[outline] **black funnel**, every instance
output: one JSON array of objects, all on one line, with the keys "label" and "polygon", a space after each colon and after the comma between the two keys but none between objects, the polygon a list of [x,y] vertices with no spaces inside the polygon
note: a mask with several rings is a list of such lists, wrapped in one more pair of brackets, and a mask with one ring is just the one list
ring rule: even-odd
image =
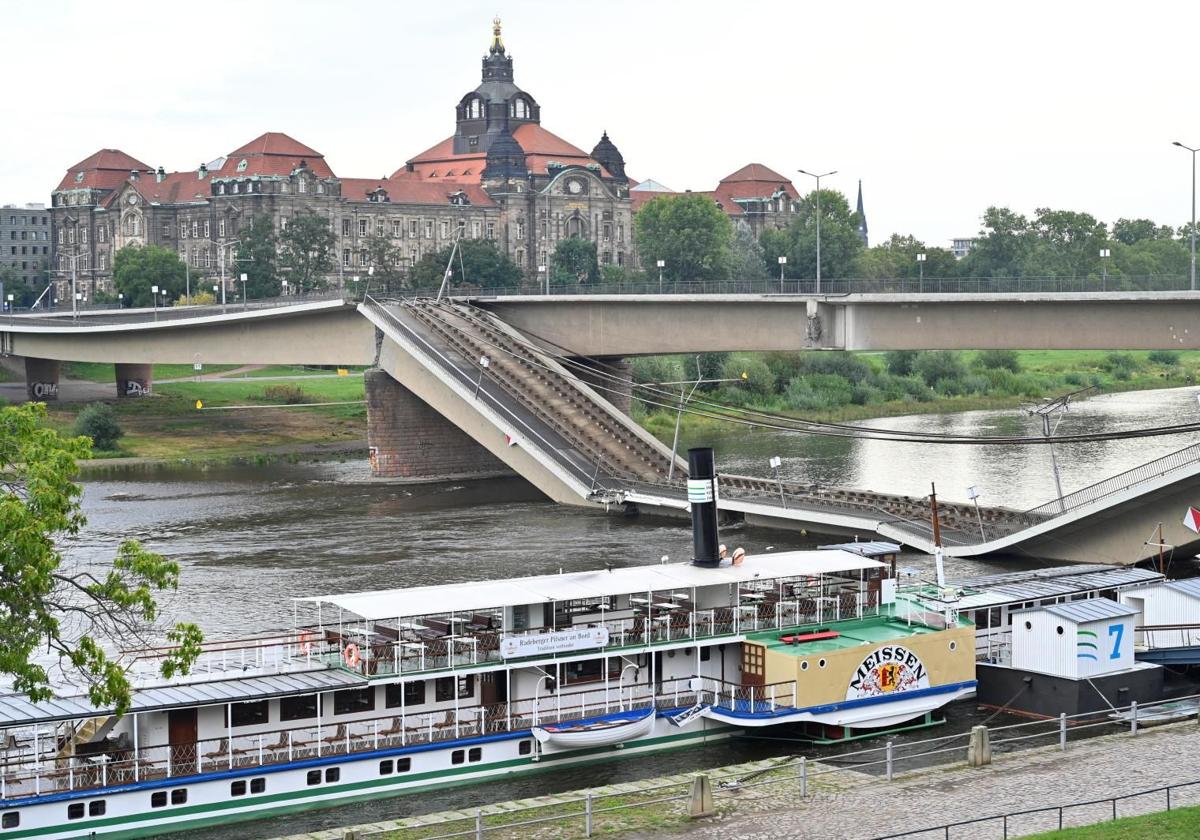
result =
[{"label": "black funnel", "polygon": [[689,477],[687,483],[688,497],[692,514],[694,548],[693,565],[705,567],[715,567],[719,565],[717,518],[717,484],[713,448],[704,447],[688,449]]}]

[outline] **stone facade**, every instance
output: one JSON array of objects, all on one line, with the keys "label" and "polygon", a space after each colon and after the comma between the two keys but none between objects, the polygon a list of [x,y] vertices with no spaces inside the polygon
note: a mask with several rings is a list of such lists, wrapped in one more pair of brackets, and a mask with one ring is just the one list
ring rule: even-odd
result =
[{"label": "stone facade", "polygon": [[174,249],[187,262],[197,285],[224,276],[230,293],[238,292],[233,257],[239,232],[258,214],[270,216],[278,232],[299,212],[312,211],[329,220],[336,238],[337,268],[330,282],[342,287],[369,268],[366,239],[373,234],[388,237],[401,251],[400,268],[450,245],[457,236],[491,239],[534,280],[548,263],[557,241],[574,236],[594,241],[601,264],[633,265],[632,208],[623,157],[605,133],[590,155],[543,128],[539,103],[514,83],[512,60],[504,48],[497,20],[479,86],[457,102],[455,134],[406,162],[389,177],[377,179],[337,177],[322,154],[282,133],[268,133],[194,170],[167,173],[116,149],[103,149],[70,168],[52,194],[54,269],[62,300],[69,292],[73,267],[81,293],[92,298],[98,290],[111,292],[113,258],[122,246],[152,244]]},{"label": "stone facade", "polygon": [[[44,278],[50,266],[52,249],[51,236],[50,211],[42,204],[5,204],[0,209],[0,268],[13,280],[40,291],[44,286]],[[7,293],[15,292],[10,288]]]}]

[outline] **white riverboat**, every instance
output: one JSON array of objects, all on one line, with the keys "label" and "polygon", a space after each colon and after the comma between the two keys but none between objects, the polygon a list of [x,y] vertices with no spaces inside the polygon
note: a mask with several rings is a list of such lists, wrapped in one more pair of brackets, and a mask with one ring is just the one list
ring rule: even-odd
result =
[{"label": "white riverboat", "polygon": [[801,722],[848,727],[893,726],[974,692],[973,627],[955,614],[894,590],[883,563],[845,551],[798,551],[749,556],[738,566],[717,560],[714,516],[696,525],[697,561],[296,599],[296,626],[278,634],[207,643],[191,675],[165,683],[154,677],[165,650],[138,651],[127,660],[136,688],[131,707],[122,717],[88,702],[84,692],[60,689],[51,701],[33,703],[18,695],[0,696],[0,838],[148,837],[179,829],[229,822],[721,739],[749,727]]}]

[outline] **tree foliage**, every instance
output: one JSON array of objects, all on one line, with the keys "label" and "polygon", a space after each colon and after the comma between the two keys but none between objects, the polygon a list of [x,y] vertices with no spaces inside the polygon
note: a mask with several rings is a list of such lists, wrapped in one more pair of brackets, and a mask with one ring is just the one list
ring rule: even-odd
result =
[{"label": "tree foliage", "polygon": [[642,207],[635,216],[635,238],[642,263],[649,271],[654,272],[658,260],[664,260],[663,277],[669,281],[722,281],[729,278],[732,264],[733,229],[730,220],[711,198],[695,194],[657,196]]},{"label": "tree foliage", "polygon": [[767,276],[763,248],[752,232],[748,225],[740,223],[735,226],[731,257],[731,275],[736,280],[749,281],[760,280]]},{"label": "tree foliage", "polygon": [[551,283],[558,285],[566,285],[578,283],[595,282],[599,277],[599,267],[595,243],[579,238],[568,238],[557,243],[551,259]]},{"label": "tree foliage", "polygon": [[[506,255],[499,251],[490,239],[465,239],[460,242],[450,270],[452,287],[467,284],[484,288],[508,288],[518,286],[522,277],[520,268]],[[411,270],[409,280],[412,288],[437,289],[441,284],[449,263],[453,246],[448,246],[440,251],[424,255]]]},{"label": "tree foliage", "polygon": [[77,435],[91,437],[93,448],[103,450],[112,450],[115,446],[117,441],[123,434],[112,408],[107,403],[94,403],[82,409],[76,419],[74,430]]},{"label": "tree foliage", "polygon": [[[956,259],[948,249],[928,246],[911,235],[893,234],[889,239],[878,245],[861,250],[856,260],[855,276],[874,279],[881,278],[954,277],[957,273]],[[919,254],[925,254],[923,273],[921,263],[916,259]]]},{"label": "tree foliage", "polygon": [[131,307],[150,307],[154,305],[153,285],[160,288],[159,304],[165,302],[161,290],[166,290],[165,298],[169,301],[177,298],[184,293],[188,269],[173,250],[153,245],[140,246],[130,245],[118,250],[114,258],[113,275],[115,286]]},{"label": "tree foliage", "polygon": [[236,251],[237,274],[246,273],[245,295],[249,299],[260,299],[278,296],[282,290],[278,273],[278,241],[272,220],[267,214],[254,216],[249,225],[243,232]]},{"label": "tree foliage", "polygon": [[309,210],[304,210],[292,217],[280,237],[281,249],[281,264],[289,273],[287,279],[290,287],[300,293],[327,288],[329,275],[334,263],[334,246],[336,240],[328,219]]},{"label": "tree foliage", "polygon": [[[798,212],[786,229],[764,232],[761,241],[767,271],[777,270],[779,256],[787,256],[787,273],[789,277],[804,278],[815,278],[817,245],[817,193],[815,189],[799,202]],[[851,211],[844,194],[823,188],[820,192],[820,215],[821,273],[823,278],[841,278],[852,275],[862,244],[856,230],[857,215]]]},{"label": "tree foliage", "polygon": [[[80,488],[73,481],[77,460],[91,454],[87,438],[65,438],[45,424],[46,410],[42,403],[0,408],[0,640],[0,675],[10,679],[15,690],[37,701],[51,698],[51,671],[56,669],[86,685],[89,698],[95,705],[125,711],[131,700],[131,688],[122,663],[105,646],[146,646],[160,619],[155,593],[178,588],[179,565],[147,550],[131,539],[122,543],[108,568],[75,567],[66,563],[57,542],[78,533],[86,521],[79,508]],[[186,673],[198,655],[202,635],[194,624],[176,624],[165,633],[173,651],[162,659],[161,672],[165,679]]]},{"label": "tree foliage", "polygon": [[373,269],[373,273],[365,272],[358,274],[360,289],[353,289],[353,283],[349,283],[353,291],[366,293],[369,278],[370,290],[385,293],[399,292],[404,288],[405,274],[403,267],[403,250],[388,237],[372,233],[366,240],[365,245],[368,255],[369,267]]}]

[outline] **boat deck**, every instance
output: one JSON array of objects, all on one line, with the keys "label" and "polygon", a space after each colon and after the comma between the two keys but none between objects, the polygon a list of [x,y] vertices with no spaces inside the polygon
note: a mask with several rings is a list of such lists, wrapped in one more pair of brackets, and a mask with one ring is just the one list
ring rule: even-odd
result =
[{"label": "boat deck", "polygon": [[[867,644],[901,640],[914,636],[938,632],[944,628],[934,622],[926,623],[899,617],[892,610],[892,614],[875,615],[805,626],[784,632],[773,630],[747,634],[747,640],[773,650],[797,656],[806,656],[816,653],[840,650]],[[821,637],[808,640],[802,639],[807,634],[814,634]],[[801,640],[794,644],[790,641],[793,636],[800,636]]]}]

